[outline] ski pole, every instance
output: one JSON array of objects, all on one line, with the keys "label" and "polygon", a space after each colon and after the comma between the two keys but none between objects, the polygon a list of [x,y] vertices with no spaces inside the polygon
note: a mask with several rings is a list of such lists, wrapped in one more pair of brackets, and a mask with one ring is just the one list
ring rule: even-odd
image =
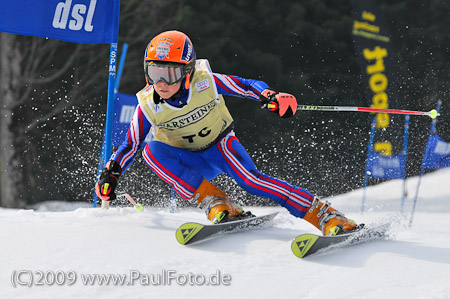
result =
[{"label": "ski pole", "polygon": [[141,204],[135,202],[132,197],[127,193],[129,192],[121,191],[116,195],[119,197],[124,197],[130,202],[133,204],[135,210],[140,211],[142,211],[143,207]]},{"label": "ski pole", "polygon": [[[440,115],[435,109],[427,112],[423,111],[416,111],[396,109],[373,108],[367,107],[338,106],[327,106],[305,105],[298,105],[297,108],[298,110],[311,111],[351,111],[362,112],[381,113],[398,114],[421,115],[425,115],[430,117],[433,119]],[[270,107],[271,103],[266,107],[270,108],[274,107]]]},{"label": "ski pole", "polygon": [[[345,111],[377,113],[402,114],[415,115],[424,115],[428,116],[433,119],[441,115],[434,109],[428,112],[424,111],[416,111],[396,109],[378,108],[365,107],[347,106],[329,106],[307,105],[298,105],[296,110],[309,111],[335,111],[333,112]],[[268,109],[277,108],[277,104],[272,102],[267,103],[263,103],[262,108],[268,107]]]}]

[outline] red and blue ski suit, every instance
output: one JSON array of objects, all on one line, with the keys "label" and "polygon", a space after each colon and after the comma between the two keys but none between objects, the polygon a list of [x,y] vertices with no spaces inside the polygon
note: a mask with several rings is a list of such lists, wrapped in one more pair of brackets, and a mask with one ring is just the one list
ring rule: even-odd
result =
[{"label": "red and blue ski suit", "polygon": [[[166,131],[170,134],[175,134],[179,128],[187,129],[190,125],[202,128],[198,133],[186,136],[178,143],[172,143],[172,139],[156,138],[145,145],[143,152],[144,160],[154,173],[169,184],[183,199],[190,199],[204,179],[211,180],[223,172],[231,177],[246,191],[257,196],[270,198],[285,208],[294,216],[303,218],[310,206],[314,196],[304,189],[281,180],[268,176],[257,169],[251,158],[234,133],[232,119],[226,110],[228,117],[224,117],[220,133],[212,137],[208,135],[211,131],[207,129],[208,125],[201,124],[203,120],[212,115],[212,110],[221,105],[222,109],[226,109],[223,99],[221,95],[227,95],[248,98],[258,101],[263,90],[269,87],[265,82],[209,72],[210,82],[207,73],[196,81],[196,76],[202,76],[202,72],[196,68],[193,78],[193,82],[188,91],[182,87],[179,93],[169,100],[161,100],[153,88],[149,85],[137,94],[139,100],[139,104],[136,109],[125,140],[111,158],[120,164],[124,172],[132,162],[145,138],[152,128],[155,138]],[[209,143],[198,148],[190,146],[196,141],[207,135],[213,140]],[[200,107],[196,106],[197,97],[202,99],[206,104]],[[177,117],[170,116],[168,120],[164,118],[164,112]],[[152,99],[147,101],[143,100],[147,95]]]}]

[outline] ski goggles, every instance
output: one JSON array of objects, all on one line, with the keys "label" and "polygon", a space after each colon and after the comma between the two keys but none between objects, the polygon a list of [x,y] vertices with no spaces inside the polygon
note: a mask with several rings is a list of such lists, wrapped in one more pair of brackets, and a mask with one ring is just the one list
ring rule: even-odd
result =
[{"label": "ski goggles", "polygon": [[156,63],[152,61],[148,61],[150,62],[145,62],[145,73],[148,80],[150,84],[155,84],[162,81],[169,85],[173,85],[179,82],[186,77],[187,74],[185,65],[177,64],[166,64]]}]

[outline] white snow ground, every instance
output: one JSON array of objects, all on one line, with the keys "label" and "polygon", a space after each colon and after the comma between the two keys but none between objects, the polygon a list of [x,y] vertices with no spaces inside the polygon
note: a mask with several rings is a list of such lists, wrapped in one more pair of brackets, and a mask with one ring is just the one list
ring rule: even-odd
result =
[{"label": "white snow ground", "polygon": [[[331,253],[303,259],[296,258],[290,251],[291,241],[297,234],[316,231],[310,224],[292,217],[282,207],[251,208],[258,215],[273,211],[280,211],[271,228],[229,235],[189,247],[179,245],[175,239],[175,230],[181,223],[192,220],[206,222],[202,212],[195,210],[184,210],[171,214],[167,211],[148,208],[139,213],[131,208],[113,208],[108,211],[90,208],[90,204],[83,205],[60,202],[47,202],[31,210],[0,209],[0,298],[176,298],[421,298],[450,298],[450,169],[444,169],[424,176],[413,224],[409,229],[407,219],[393,226],[390,232],[392,239],[336,250]],[[367,212],[360,214],[362,189],[328,199],[339,209],[358,222],[372,223],[402,218],[399,212],[401,188],[401,181],[391,181],[367,189]],[[141,275],[133,284],[115,285],[85,285],[82,280],[90,274]],[[407,180],[409,195],[406,216],[410,215],[410,205],[414,196],[418,177]],[[197,285],[209,280],[212,274],[211,283],[217,283],[219,275],[223,285]],[[156,285],[158,276],[167,278]]]}]

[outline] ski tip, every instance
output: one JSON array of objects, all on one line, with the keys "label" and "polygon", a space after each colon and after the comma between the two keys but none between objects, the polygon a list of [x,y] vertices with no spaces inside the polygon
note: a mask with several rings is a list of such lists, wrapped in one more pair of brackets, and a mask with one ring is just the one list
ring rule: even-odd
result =
[{"label": "ski tip", "polygon": [[197,223],[185,223],[177,229],[176,234],[176,238],[177,240],[180,244],[185,245],[189,244],[190,240],[205,226]]},{"label": "ski tip", "polygon": [[279,213],[280,212],[274,212],[270,214],[268,214],[268,220],[270,221],[274,219]]},{"label": "ski tip", "polygon": [[319,237],[317,235],[309,234],[304,234],[299,236],[294,239],[291,245],[292,252],[299,258],[302,258],[306,256],[311,247],[312,247]]}]

